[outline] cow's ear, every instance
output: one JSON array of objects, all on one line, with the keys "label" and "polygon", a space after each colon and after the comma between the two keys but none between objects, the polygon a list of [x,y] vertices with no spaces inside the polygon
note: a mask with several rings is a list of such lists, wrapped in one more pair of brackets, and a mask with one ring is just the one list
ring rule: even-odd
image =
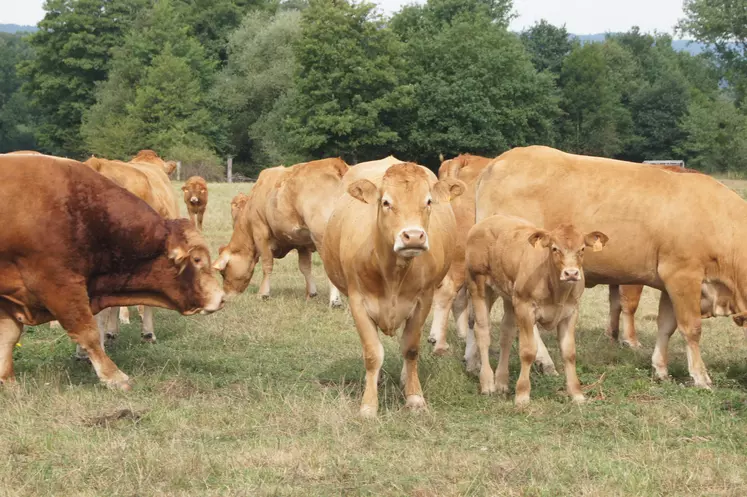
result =
[{"label": "cow's ear", "polygon": [[736,325],[740,327],[745,327],[746,324],[747,326],[747,313],[739,313],[741,314],[736,314],[732,316],[732,318]]},{"label": "cow's ear", "polygon": [[550,246],[551,240],[550,234],[547,230],[539,229],[531,234],[528,239],[529,244],[536,248],[539,246],[546,248]]},{"label": "cow's ear", "polygon": [[609,240],[609,237],[603,233],[598,231],[594,231],[589,233],[585,235],[584,240],[586,246],[591,247],[594,252],[601,251]]},{"label": "cow's ear", "polygon": [[225,247],[221,247],[219,251],[219,256],[213,265],[213,268],[219,271],[224,271],[230,259],[230,253]]},{"label": "cow's ear", "polygon": [[447,203],[466,192],[466,184],[462,181],[451,177],[447,177],[437,182],[432,189],[433,193],[433,197],[436,203]]},{"label": "cow's ear", "polygon": [[351,184],[347,189],[347,193],[358,200],[365,203],[374,204],[379,200],[379,192],[377,187],[370,181],[366,179],[361,179]]},{"label": "cow's ear", "polygon": [[179,275],[183,271],[187,264],[185,264],[188,254],[185,250],[180,247],[174,247],[169,252],[169,258],[174,264],[180,268]]}]

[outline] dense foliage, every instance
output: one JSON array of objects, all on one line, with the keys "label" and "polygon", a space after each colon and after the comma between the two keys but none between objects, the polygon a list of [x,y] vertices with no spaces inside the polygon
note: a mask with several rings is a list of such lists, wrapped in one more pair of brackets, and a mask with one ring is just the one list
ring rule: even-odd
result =
[{"label": "dense foliage", "polygon": [[392,154],[433,166],[439,156],[469,152],[494,156],[516,145],[547,144],[573,152],[633,160],[680,159],[702,170],[747,173],[747,54],[747,0],[687,0],[678,31],[708,45],[709,50],[697,56],[673,50],[671,36],[641,33],[635,28],[594,43],[580,43],[563,28],[543,21],[519,34],[508,31],[513,6],[511,0],[429,0],[422,5],[407,5],[389,19],[381,16],[373,4],[335,0],[48,0],[38,31],[30,34],[0,34],[0,151],[31,149],[78,158],[92,154],[123,159],[142,148],[154,148],[166,157],[197,164],[217,163],[230,154],[237,170],[254,175],[258,168],[335,154],[353,163]]}]

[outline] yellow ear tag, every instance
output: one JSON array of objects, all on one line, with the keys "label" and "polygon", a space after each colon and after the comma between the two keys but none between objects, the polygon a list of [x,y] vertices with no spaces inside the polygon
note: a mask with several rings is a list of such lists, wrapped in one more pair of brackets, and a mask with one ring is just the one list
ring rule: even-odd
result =
[{"label": "yellow ear tag", "polygon": [[593,252],[597,252],[603,250],[603,245],[601,241],[602,240],[597,239],[594,243],[592,248],[593,250]]}]

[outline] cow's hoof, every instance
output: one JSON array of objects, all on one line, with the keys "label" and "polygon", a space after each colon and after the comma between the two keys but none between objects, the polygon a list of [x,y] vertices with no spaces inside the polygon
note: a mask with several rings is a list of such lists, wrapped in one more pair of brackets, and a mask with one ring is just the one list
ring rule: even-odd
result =
[{"label": "cow's hoof", "polygon": [[577,394],[573,396],[572,397],[572,401],[574,404],[581,405],[586,403],[587,401],[586,397],[582,394]]},{"label": "cow's hoof", "polygon": [[530,403],[530,399],[529,395],[523,395],[519,396],[517,395],[515,399],[515,403],[516,407],[525,407],[529,405]]},{"label": "cow's hoof", "polygon": [[263,301],[268,301],[270,297],[267,293],[266,295],[260,295],[260,299]]},{"label": "cow's hoof", "polygon": [[318,296],[317,292],[313,292],[308,294],[307,298],[314,298]]},{"label": "cow's hoof", "polygon": [[104,380],[105,385],[109,388],[114,390],[131,391],[132,387],[129,377],[121,371],[117,371],[111,378]]},{"label": "cow's hoof", "polygon": [[359,412],[359,416],[364,419],[375,419],[377,415],[377,407],[370,405],[362,405]]},{"label": "cow's hoof", "polygon": [[80,355],[76,353],[73,357],[76,361],[83,362],[89,362],[90,364],[90,358],[86,355]]},{"label": "cow's hoof", "polygon": [[545,364],[538,362],[534,364],[538,369],[540,373],[546,376],[558,376],[559,374],[555,368],[554,364]]},{"label": "cow's hoof", "polygon": [[115,341],[118,337],[118,334],[111,333],[107,332],[105,335],[105,339],[107,342],[111,342]]},{"label": "cow's hoof", "polygon": [[444,345],[434,347],[432,354],[438,356],[443,356],[447,354],[449,349],[450,348],[448,344],[444,344]]},{"label": "cow's hoof", "polygon": [[509,387],[508,383],[503,383],[499,381],[497,381],[495,385],[495,392],[496,392],[501,395],[506,396],[509,394]]},{"label": "cow's hoof", "polygon": [[620,344],[624,347],[628,347],[632,349],[640,349],[642,346],[640,342],[636,340],[634,341],[623,340]]},{"label": "cow's hoof", "polygon": [[338,299],[337,299],[330,302],[330,307],[333,308],[342,308],[343,306],[342,300]]},{"label": "cow's hoof", "polygon": [[155,333],[145,333],[141,335],[142,341],[146,343],[152,343],[150,344],[156,343],[156,338],[154,334]]},{"label": "cow's hoof", "polygon": [[479,360],[475,360],[467,359],[466,362],[465,368],[467,373],[475,375],[479,374],[481,367],[481,363]]},{"label": "cow's hoof", "polygon": [[4,378],[0,378],[0,387],[9,387],[14,386],[17,384],[16,380],[14,376],[9,376],[11,377]]},{"label": "cow's hoof", "polygon": [[435,336],[431,335],[429,335],[428,340],[429,343],[434,344],[437,342],[437,338]]},{"label": "cow's hoof", "polygon": [[427,406],[425,401],[422,395],[411,395],[407,397],[405,407],[406,408],[412,411],[423,411],[427,410]]}]

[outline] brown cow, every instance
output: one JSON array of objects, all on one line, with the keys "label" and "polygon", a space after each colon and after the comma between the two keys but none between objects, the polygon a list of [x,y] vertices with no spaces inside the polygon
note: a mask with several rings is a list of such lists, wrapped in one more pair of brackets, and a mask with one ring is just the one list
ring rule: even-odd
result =
[{"label": "brown cow", "polygon": [[377,328],[392,337],[404,322],[401,345],[404,362],[401,376],[406,398],[406,407],[413,409],[425,408],[425,404],[417,372],[420,337],[425,320],[430,310],[435,287],[447,273],[454,252],[455,220],[448,200],[462,194],[466,186],[461,181],[450,178],[438,181],[434,174],[425,168],[411,163],[401,163],[390,166],[368,168],[370,176],[355,181],[347,187],[347,193],[340,197],[327,225],[320,253],[329,278],[349,299],[349,306],[361,340],[366,371],[366,384],[360,411],[363,417],[375,417],[378,407],[377,381],[383,360],[383,348],[379,340]]},{"label": "brown cow", "polygon": [[654,167],[614,160],[568,154],[546,147],[535,146],[514,149],[495,159],[486,169],[478,182],[476,203],[478,220],[497,213],[521,216],[549,230],[571,219],[580,230],[601,229],[611,240],[604,252],[589,254],[584,267],[588,286],[599,284],[641,284],[662,290],[659,308],[657,342],[651,362],[659,379],[668,378],[668,342],[674,331],[678,328],[686,339],[689,372],[697,387],[710,388],[711,382],[700,354],[701,313],[700,302],[702,282],[715,283],[729,290],[736,312],[747,312],[747,259],[740,247],[741,227],[747,217],[747,203],[734,192],[714,179],[701,174],[680,174]]},{"label": "brown cow", "polygon": [[231,204],[231,210],[232,222],[234,226],[240,212],[248,202],[249,196],[243,193],[239,193],[232,199]]},{"label": "brown cow", "polygon": [[[467,282],[475,314],[475,338],[477,346],[473,356],[468,359],[468,370],[479,370],[481,393],[508,392],[508,362],[512,343],[518,326],[521,370],[516,386],[515,401],[517,405],[528,403],[530,398],[530,368],[536,357],[535,333],[538,326],[548,330],[557,329],[558,339],[564,361],[568,393],[574,402],[584,402],[584,398],[576,372],[575,329],[578,318],[579,301],[584,290],[583,258],[585,246],[597,251],[602,250],[609,238],[599,231],[583,234],[571,225],[563,224],[550,231],[540,229],[523,219],[511,216],[495,215],[481,220],[469,232],[467,240],[466,262]],[[490,331],[490,311],[497,296],[503,299],[504,313],[502,322],[499,364],[494,377],[489,363]]]},{"label": "brown cow", "polygon": [[199,176],[191,176],[181,188],[184,195],[184,199],[190,219],[201,232],[203,228],[203,218],[208,201],[208,189],[206,180]]},{"label": "brown cow", "polygon": [[438,355],[445,353],[450,348],[446,340],[446,334],[449,311],[453,311],[459,336],[463,338],[467,336],[468,322],[468,301],[465,283],[465,247],[467,234],[475,222],[475,187],[479,175],[492,159],[468,154],[462,154],[453,159],[443,161],[438,172],[439,179],[450,177],[463,181],[467,188],[464,194],[454,200],[451,204],[457,224],[456,248],[450,269],[447,275],[437,288],[434,297],[434,313],[428,341],[435,344],[433,352]]},{"label": "brown cow", "polygon": [[57,318],[71,337],[88,355],[101,381],[111,387],[130,389],[129,378],[118,369],[104,351],[100,332],[94,314],[113,306],[144,304],[172,309],[187,315],[199,312],[213,312],[222,308],[224,294],[211,269],[209,250],[203,239],[186,220],[165,220],[139,198],[76,161],[44,156],[0,156],[0,194],[5,201],[3,207],[4,236],[0,238],[0,382],[13,381],[12,351],[25,325],[37,325]]},{"label": "brown cow", "polygon": [[[607,332],[610,337],[616,341],[620,338],[622,344],[635,348],[640,348],[640,343],[637,338],[634,317],[639,304],[643,289],[643,285],[609,285],[609,291],[610,313]],[[703,174],[699,171],[678,166],[666,165],[650,165],[647,167],[655,167],[673,172]],[[623,333],[619,338],[621,314],[622,312]]]},{"label": "brown cow", "polygon": [[[263,276],[258,295],[264,299],[269,298],[271,275],[275,258],[283,258],[290,250],[297,249],[299,259],[299,268],[306,280],[306,298],[314,297],[317,292],[311,269],[311,256],[322,242],[324,230],[336,198],[340,195],[340,184],[349,167],[341,158],[330,158],[295,165],[289,168],[279,167],[263,170],[250,193],[248,203],[240,213],[229,244],[221,249],[214,267],[220,270],[224,278],[224,289],[230,296],[243,292],[250,283],[256,263],[261,259]],[[332,284],[330,295],[330,306],[340,306],[341,302],[337,289]]]}]

